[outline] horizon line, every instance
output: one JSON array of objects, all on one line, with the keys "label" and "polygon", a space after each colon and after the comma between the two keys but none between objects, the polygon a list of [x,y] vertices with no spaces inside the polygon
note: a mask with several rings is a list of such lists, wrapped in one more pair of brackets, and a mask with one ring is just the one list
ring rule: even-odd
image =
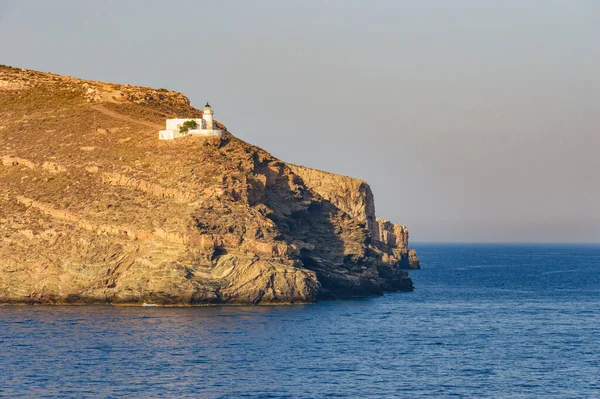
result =
[{"label": "horizon line", "polygon": [[421,244],[471,244],[469,245],[478,244],[485,244],[508,245],[600,245],[600,242],[551,242],[523,241],[518,242],[506,241],[411,241],[410,245]]}]

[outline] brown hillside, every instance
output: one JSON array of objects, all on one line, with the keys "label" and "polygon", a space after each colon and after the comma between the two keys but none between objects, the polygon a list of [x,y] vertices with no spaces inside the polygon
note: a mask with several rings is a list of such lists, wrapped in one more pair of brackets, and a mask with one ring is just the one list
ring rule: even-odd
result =
[{"label": "brown hillside", "polygon": [[124,303],[128,304],[277,303],[311,302],[323,298],[376,295],[385,291],[412,290],[412,283],[402,268],[419,267],[415,253],[408,250],[408,234],[406,228],[376,218],[371,189],[362,181],[285,163],[228,133],[223,138],[190,136],[172,141],[159,141],[157,132],[168,117],[200,117],[202,112],[192,107],[184,95],[166,90],[98,82],[8,67],[0,67],[0,303]]}]

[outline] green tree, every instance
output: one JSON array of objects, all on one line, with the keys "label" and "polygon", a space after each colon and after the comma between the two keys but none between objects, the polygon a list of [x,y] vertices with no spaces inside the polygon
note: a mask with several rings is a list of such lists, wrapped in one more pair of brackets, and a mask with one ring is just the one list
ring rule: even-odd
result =
[{"label": "green tree", "polygon": [[180,133],[184,133],[191,129],[193,129],[197,128],[198,125],[196,121],[194,120],[187,120],[189,121],[185,121],[180,128]]}]

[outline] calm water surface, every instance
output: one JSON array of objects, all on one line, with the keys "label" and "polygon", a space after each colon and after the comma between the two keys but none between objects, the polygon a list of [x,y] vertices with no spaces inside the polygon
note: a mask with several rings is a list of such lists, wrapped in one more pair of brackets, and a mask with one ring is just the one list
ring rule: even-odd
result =
[{"label": "calm water surface", "polygon": [[600,398],[600,246],[501,246],[479,245],[418,245],[424,270],[411,272],[417,288],[414,293],[391,294],[378,298],[301,306],[182,308],[45,307],[0,307],[0,397],[73,398],[100,397],[209,397],[290,397],[523,398]]}]

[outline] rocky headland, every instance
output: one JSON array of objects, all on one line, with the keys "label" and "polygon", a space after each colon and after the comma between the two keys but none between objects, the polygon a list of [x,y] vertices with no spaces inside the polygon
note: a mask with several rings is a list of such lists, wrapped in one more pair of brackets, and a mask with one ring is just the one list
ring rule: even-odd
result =
[{"label": "rocky headland", "polygon": [[267,152],[226,133],[224,137],[186,137],[171,141],[159,141],[157,135],[166,118],[203,116],[183,94],[165,90],[84,80],[0,65],[0,304],[159,304],[168,305],[306,303],[319,300],[378,295],[386,291],[412,291],[412,282],[404,269],[420,267],[416,253],[408,248],[407,228],[376,217],[372,191],[365,181],[282,162]]}]

